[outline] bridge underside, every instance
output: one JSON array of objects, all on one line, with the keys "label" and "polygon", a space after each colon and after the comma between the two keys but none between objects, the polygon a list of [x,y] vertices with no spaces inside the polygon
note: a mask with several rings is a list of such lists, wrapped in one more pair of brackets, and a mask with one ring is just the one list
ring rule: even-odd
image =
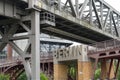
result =
[{"label": "bridge underside", "polygon": [[[71,1],[71,0],[65,3],[71,5],[69,6],[64,4],[64,6],[59,5],[55,5],[54,1],[52,6],[52,2],[51,5],[46,3],[47,0],[45,1],[41,1],[34,5],[35,6],[34,8],[38,10],[40,10],[40,18],[41,32],[57,36],[67,39],[79,42],[88,44],[97,42],[102,41],[108,40],[113,38],[117,38],[119,35],[119,22],[119,13],[117,12],[114,14],[118,15],[116,16],[115,17],[113,12],[116,11],[108,5],[103,1],[103,3],[101,0],[95,1],[93,0],[93,1],[90,6],[90,2],[87,0],[85,0],[85,2],[81,4],[78,4],[78,6],[81,12],[80,12],[74,10],[78,8],[76,6],[72,6]],[[0,3],[1,3],[1,7],[0,15],[1,13],[0,20],[0,28],[1,32],[3,32],[5,27],[5,25],[11,25],[9,24],[19,23],[19,21],[21,21],[30,28],[31,28],[30,21],[30,11],[27,10],[29,4],[28,3],[26,0],[18,1],[14,2],[14,0],[10,2],[7,0],[6,2],[2,1]],[[22,25],[19,25],[19,30],[16,32],[18,33],[22,33],[27,31],[20,26]],[[110,16],[112,16],[111,21],[111,23],[112,27],[110,27]],[[102,14],[98,14],[100,11],[99,9],[97,9],[98,7],[101,8],[101,13]],[[78,14],[76,13],[78,12],[79,14],[79,18],[78,15],[75,16],[74,13]],[[86,9],[86,7],[89,7],[89,9]],[[116,20],[118,17],[118,23]],[[113,32],[112,33],[110,29],[112,29]],[[98,5],[97,3],[102,3]],[[88,10],[92,10],[92,12],[91,12]],[[61,6],[61,9],[58,8]],[[2,4],[6,4],[5,6]],[[108,7],[110,7],[110,8],[111,9],[107,8]],[[103,6],[103,9],[102,7],[99,6]],[[77,5],[77,4],[78,3],[74,4]],[[70,9],[70,10],[68,9],[69,7]],[[106,11],[106,12],[104,11],[105,9]],[[109,30],[106,29],[108,29],[109,27]],[[92,5],[92,9],[91,7]],[[106,7],[104,6],[108,6]],[[50,7],[52,8],[49,8]],[[54,9],[55,8],[57,9]],[[63,9],[64,8],[66,9]],[[95,14],[92,14],[93,13]],[[88,16],[85,16],[86,15]],[[92,19],[94,20],[91,20]]]},{"label": "bridge underside", "polygon": [[[2,51],[7,44],[11,44],[9,45],[22,57],[24,66],[27,74],[28,80],[39,80],[40,76],[40,69],[39,71],[40,65],[37,63],[40,63],[40,49],[40,42],[39,40],[40,32],[42,32],[50,34],[67,39],[88,44],[106,40],[113,39],[113,38],[118,39],[119,35],[120,35],[119,31],[120,19],[120,13],[118,12],[113,8],[105,2],[102,0],[86,0],[81,4],[79,4],[78,0],[74,0],[75,4],[72,3],[72,0],[66,0],[66,3],[62,4],[62,6],[60,0],[53,2],[55,1],[49,0],[14,0],[8,1],[10,0],[0,0],[0,33],[1,37],[0,42],[1,40],[0,47],[0,51]],[[20,40],[22,39],[27,39],[29,40],[25,50],[21,50],[14,42],[16,40]],[[16,36],[16,33],[24,33],[26,31],[27,35]],[[30,54],[32,55],[31,62],[31,67],[29,62],[29,58],[28,58]]]}]

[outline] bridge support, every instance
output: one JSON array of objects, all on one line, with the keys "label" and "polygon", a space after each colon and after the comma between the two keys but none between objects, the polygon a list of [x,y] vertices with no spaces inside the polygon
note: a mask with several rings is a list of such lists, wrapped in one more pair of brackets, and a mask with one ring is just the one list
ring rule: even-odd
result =
[{"label": "bridge support", "polygon": [[[28,78],[28,80],[40,80],[40,12],[35,10],[33,10],[31,14],[31,26],[27,27],[29,26],[23,23],[24,22],[19,21],[16,23],[14,23],[9,26],[9,25],[8,25],[3,28],[5,28],[3,32],[0,29],[0,33],[2,37],[0,40],[1,40],[0,45],[0,50],[1,52],[8,43],[20,56],[23,62],[24,67],[26,72],[26,74]],[[20,40],[22,39],[28,39],[29,42],[28,43],[24,51],[17,45],[16,44],[14,41],[15,40]],[[20,26],[25,30],[28,32],[25,32],[29,34],[26,35],[19,35],[14,36],[19,29],[19,25]],[[30,64],[30,53],[32,57],[31,58],[31,67]],[[8,29],[8,26],[10,27]]]},{"label": "bridge support", "polygon": [[92,66],[92,62],[88,61],[78,61],[78,80],[90,80],[92,76],[93,71]]},{"label": "bridge support", "polygon": [[101,62],[101,79],[103,80],[109,78],[110,79],[114,78],[114,68],[113,63],[108,61],[108,60],[103,59]]},{"label": "bridge support", "polygon": [[[88,61],[75,61],[73,62],[77,64],[78,65],[74,66],[76,70],[76,78],[74,79],[79,80],[90,80],[92,76],[93,69],[92,68],[92,62]],[[68,65],[69,61],[68,60],[65,64],[65,62],[61,62],[56,64],[54,64],[54,80],[66,80],[71,77],[68,72]],[[72,63],[71,65],[73,65]]]},{"label": "bridge support", "polygon": [[69,64],[70,66],[71,64],[73,68],[74,66],[74,68],[76,72],[77,73],[73,73],[76,74],[73,80],[90,80],[92,77],[93,68],[92,67],[92,63],[89,59],[87,55],[87,46],[80,45],[78,46],[69,47],[65,49],[61,49],[57,51],[55,51],[54,58],[54,80],[68,80],[66,79],[70,80],[67,78],[71,78],[71,76],[68,71]]},{"label": "bridge support", "polygon": [[12,49],[10,45],[8,43],[7,48],[7,58],[8,62],[10,60],[12,60]]},{"label": "bridge support", "polygon": [[67,80],[68,78],[66,77],[68,77],[67,73],[68,75],[68,68],[66,64],[60,63],[56,63],[58,64],[54,64],[54,80]]},{"label": "bridge support", "polygon": [[31,62],[32,70],[32,80],[40,80],[40,12],[36,11],[33,11],[31,15],[31,34],[30,38],[31,44],[31,53],[32,55],[31,60],[32,64]]}]

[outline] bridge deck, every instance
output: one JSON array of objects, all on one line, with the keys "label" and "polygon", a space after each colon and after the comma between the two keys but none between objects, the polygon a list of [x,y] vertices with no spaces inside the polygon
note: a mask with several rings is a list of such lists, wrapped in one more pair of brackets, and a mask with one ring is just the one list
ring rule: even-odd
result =
[{"label": "bridge deck", "polygon": [[[50,14],[55,16],[55,21],[56,22],[52,23],[48,21],[49,24],[45,25],[45,28],[43,24],[43,27],[41,22],[41,32],[47,33],[50,34],[61,37],[67,39],[69,39],[75,41],[90,44],[88,43],[92,43],[100,41],[108,40],[114,38],[116,38],[117,40],[118,35],[116,36],[114,35],[117,34],[116,28],[115,29],[116,33],[114,34],[111,34],[107,32],[102,29],[98,28],[99,27],[101,26],[97,23],[98,21],[100,24],[98,16],[97,18],[96,18],[97,22],[95,22],[94,18],[93,19],[93,24],[91,24],[89,23],[91,22],[87,21],[89,17],[84,19],[73,16],[73,14],[71,14],[71,10],[69,14],[69,12],[62,9],[63,10],[60,10],[57,8],[53,6],[51,6],[47,4],[43,1],[41,1],[36,4],[35,3],[35,8],[36,8],[42,11],[39,13],[43,13],[46,12],[50,13]],[[29,21],[29,17],[25,17],[30,15],[28,14],[26,8],[28,8],[28,4],[27,0],[22,0],[14,2],[14,1],[9,2],[8,0],[6,2],[2,1],[2,0],[0,1],[1,7],[0,15],[1,13],[0,19],[1,31],[5,29],[1,26],[3,26],[7,24],[10,24],[19,22],[19,20],[28,21]],[[109,7],[105,9],[111,9],[111,11],[114,11],[119,17],[119,13],[106,3],[104,1],[98,0],[98,1],[103,3],[103,6],[106,6]],[[16,32],[25,32],[25,30],[24,29],[20,27],[20,29]],[[97,16],[97,11],[99,12],[99,10],[96,11],[95,10],[95,5],[92,5],[94,9],[93,12],[95,11],[96,16]],[[116,27],[115,24],[115,20],[113,20],[112,26],[113,24],[115,28]],[[2,5],[5,3],[6,5],[7,6]],[[8,12],[8,7],[10,7],[9,10]],[[27,20],[23,20],[26,18],[27,18]],[[106,20],[102,20],[105,22],[106,22]],[[90,5],[86,5],[87,7]],[[105,17],[107,15],[106,13]],[[93,17],[95,17],[95,16],[91,16]],[[75,8],[74,5],[73,7]],[[115,17],[117,16],[112,16]],[[93,3],[95,3],[94,1]],[[14,7],[13,5],[14,3]],[[101,16],[100,18],[102,18]],[[107,22],[106,24],[108,24]],[[84,3],[83,4],[84,6]],[[108,11],[109,13],[109,10]],[[7,14],[8,13],[10,14]]]}]

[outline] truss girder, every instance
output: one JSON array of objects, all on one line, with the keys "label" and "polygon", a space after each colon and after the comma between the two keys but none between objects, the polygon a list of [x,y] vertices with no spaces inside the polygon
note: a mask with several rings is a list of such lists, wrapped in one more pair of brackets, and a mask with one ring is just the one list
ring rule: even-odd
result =
[{"label": "truss girder", "polygon": [[[103,31],[107,32],[118,37],[119,37],[119,33],[120,34],[118,30],[120,23],[120,13],[104,1],[102,0],[85,0],[83,1],[85,2],[81,3],[77,0],[65,0],[65,2],[63,5],[62,3],[60,0],[56,0],[54,1],[58,1],[58,5],[57,7],[55,6],[57,9],[58,7],[58,10],[66,11],[75,17],[81,20],[83,20],[87,21],[96,28],[97,26],[97,28],[102,30]],[[110,22],[110,17],[112,17],[112,22]],[[47,4],[47,0],[45,0],[46,2]],[[112,26],[112,31],[111,29]],[[60,5],[61,3],[62,5]]]}]

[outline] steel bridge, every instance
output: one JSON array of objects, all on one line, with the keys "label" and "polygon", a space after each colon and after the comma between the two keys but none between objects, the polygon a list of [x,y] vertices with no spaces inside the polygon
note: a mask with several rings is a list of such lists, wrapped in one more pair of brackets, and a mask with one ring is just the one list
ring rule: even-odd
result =
[{"label": "steel bridge", "polygon": [[[28,80],[39,80],[39,69],[40,65],[38,64],[40,60],[39,58],[40,54],[37,54],[40,52],[38,48],[40,47],[39,36],[41,32],[54,35],[57,36],[67,39],[79,42],[88,44],[97,42],[111,39],[115,39],[119,40],[120,33],[119,28],[120,22],[120,13],[104,1],[102,0],[84,0],[84,2],[82,3],[78,1],[80,0],[68,0],[64,3],[61,2],[61,0],[0,0],[0,32],[1,36],[0,43],[0,51],[7,45],[5,44],[10,44],[15,51],[22,57],[25,69],[27,73]],[[16,40],[20,40],[23,39],[29,39],[27,47],[26,47],[25,51],[21,50],[14,42]],[[25,55],[32,54],[31,61],[31,68],[27,60]],[[15,34],[19,33],[23,33],[25,32],[28,34],[19,36],[15,36]]]},{"label": "steel bridge", "polygon": [[[109,40],[101,42],[96,43],[91,45],[92,47],[92,49],[89,49],[88,54],[89,57],[95,60],[94,71],[95,74],[95,71],[97,68],[98,61],[99,62],[105,61],[104,62],[107,60],[111,61],[110,62],[110,66],[109,64],[108,68],[109,66],[108,70],[107,79],[110,80],[110,75],[112,68],[112,66],[114,62],[115,59],[116,61],[116,67],[114,71],[114,78],[112,79],[116,79],[118,72],[120,60],[120,41],[113,39],[114,40]],[[94,75],[93,76],[94,78]]]},{"label": "steel bridge", "polygon": [[[59,49],[67,47],[71,45],[72,43],[71,41],[65,40],[51,36],[45,34],[41,34],[40,39],[41,44],[40,51],[41,55],[40,53],[40,67],[41,73],[47,74],[45,75],[50,79],[48,80],[53,80],[53,70],[54,72],[53,68],[54,70],[53,63],[53,55],[52,51],[53,51],[59,48]],[[10,80],[17,80],[21,74],[25,71],[23,64],[22,58],[19,56],[13,56],[9,57],[9,56],[4,57],[6,56],[2,57],[1,55],[0,62],[0,73],[3,74],[10,75]],[[28,58],[26,59],[30,59],[28,60],[31,61],[31,55],[30,55],[26,57]],[[10,50],[6,51],[7,54],[11,53],[8,51]]]}]

